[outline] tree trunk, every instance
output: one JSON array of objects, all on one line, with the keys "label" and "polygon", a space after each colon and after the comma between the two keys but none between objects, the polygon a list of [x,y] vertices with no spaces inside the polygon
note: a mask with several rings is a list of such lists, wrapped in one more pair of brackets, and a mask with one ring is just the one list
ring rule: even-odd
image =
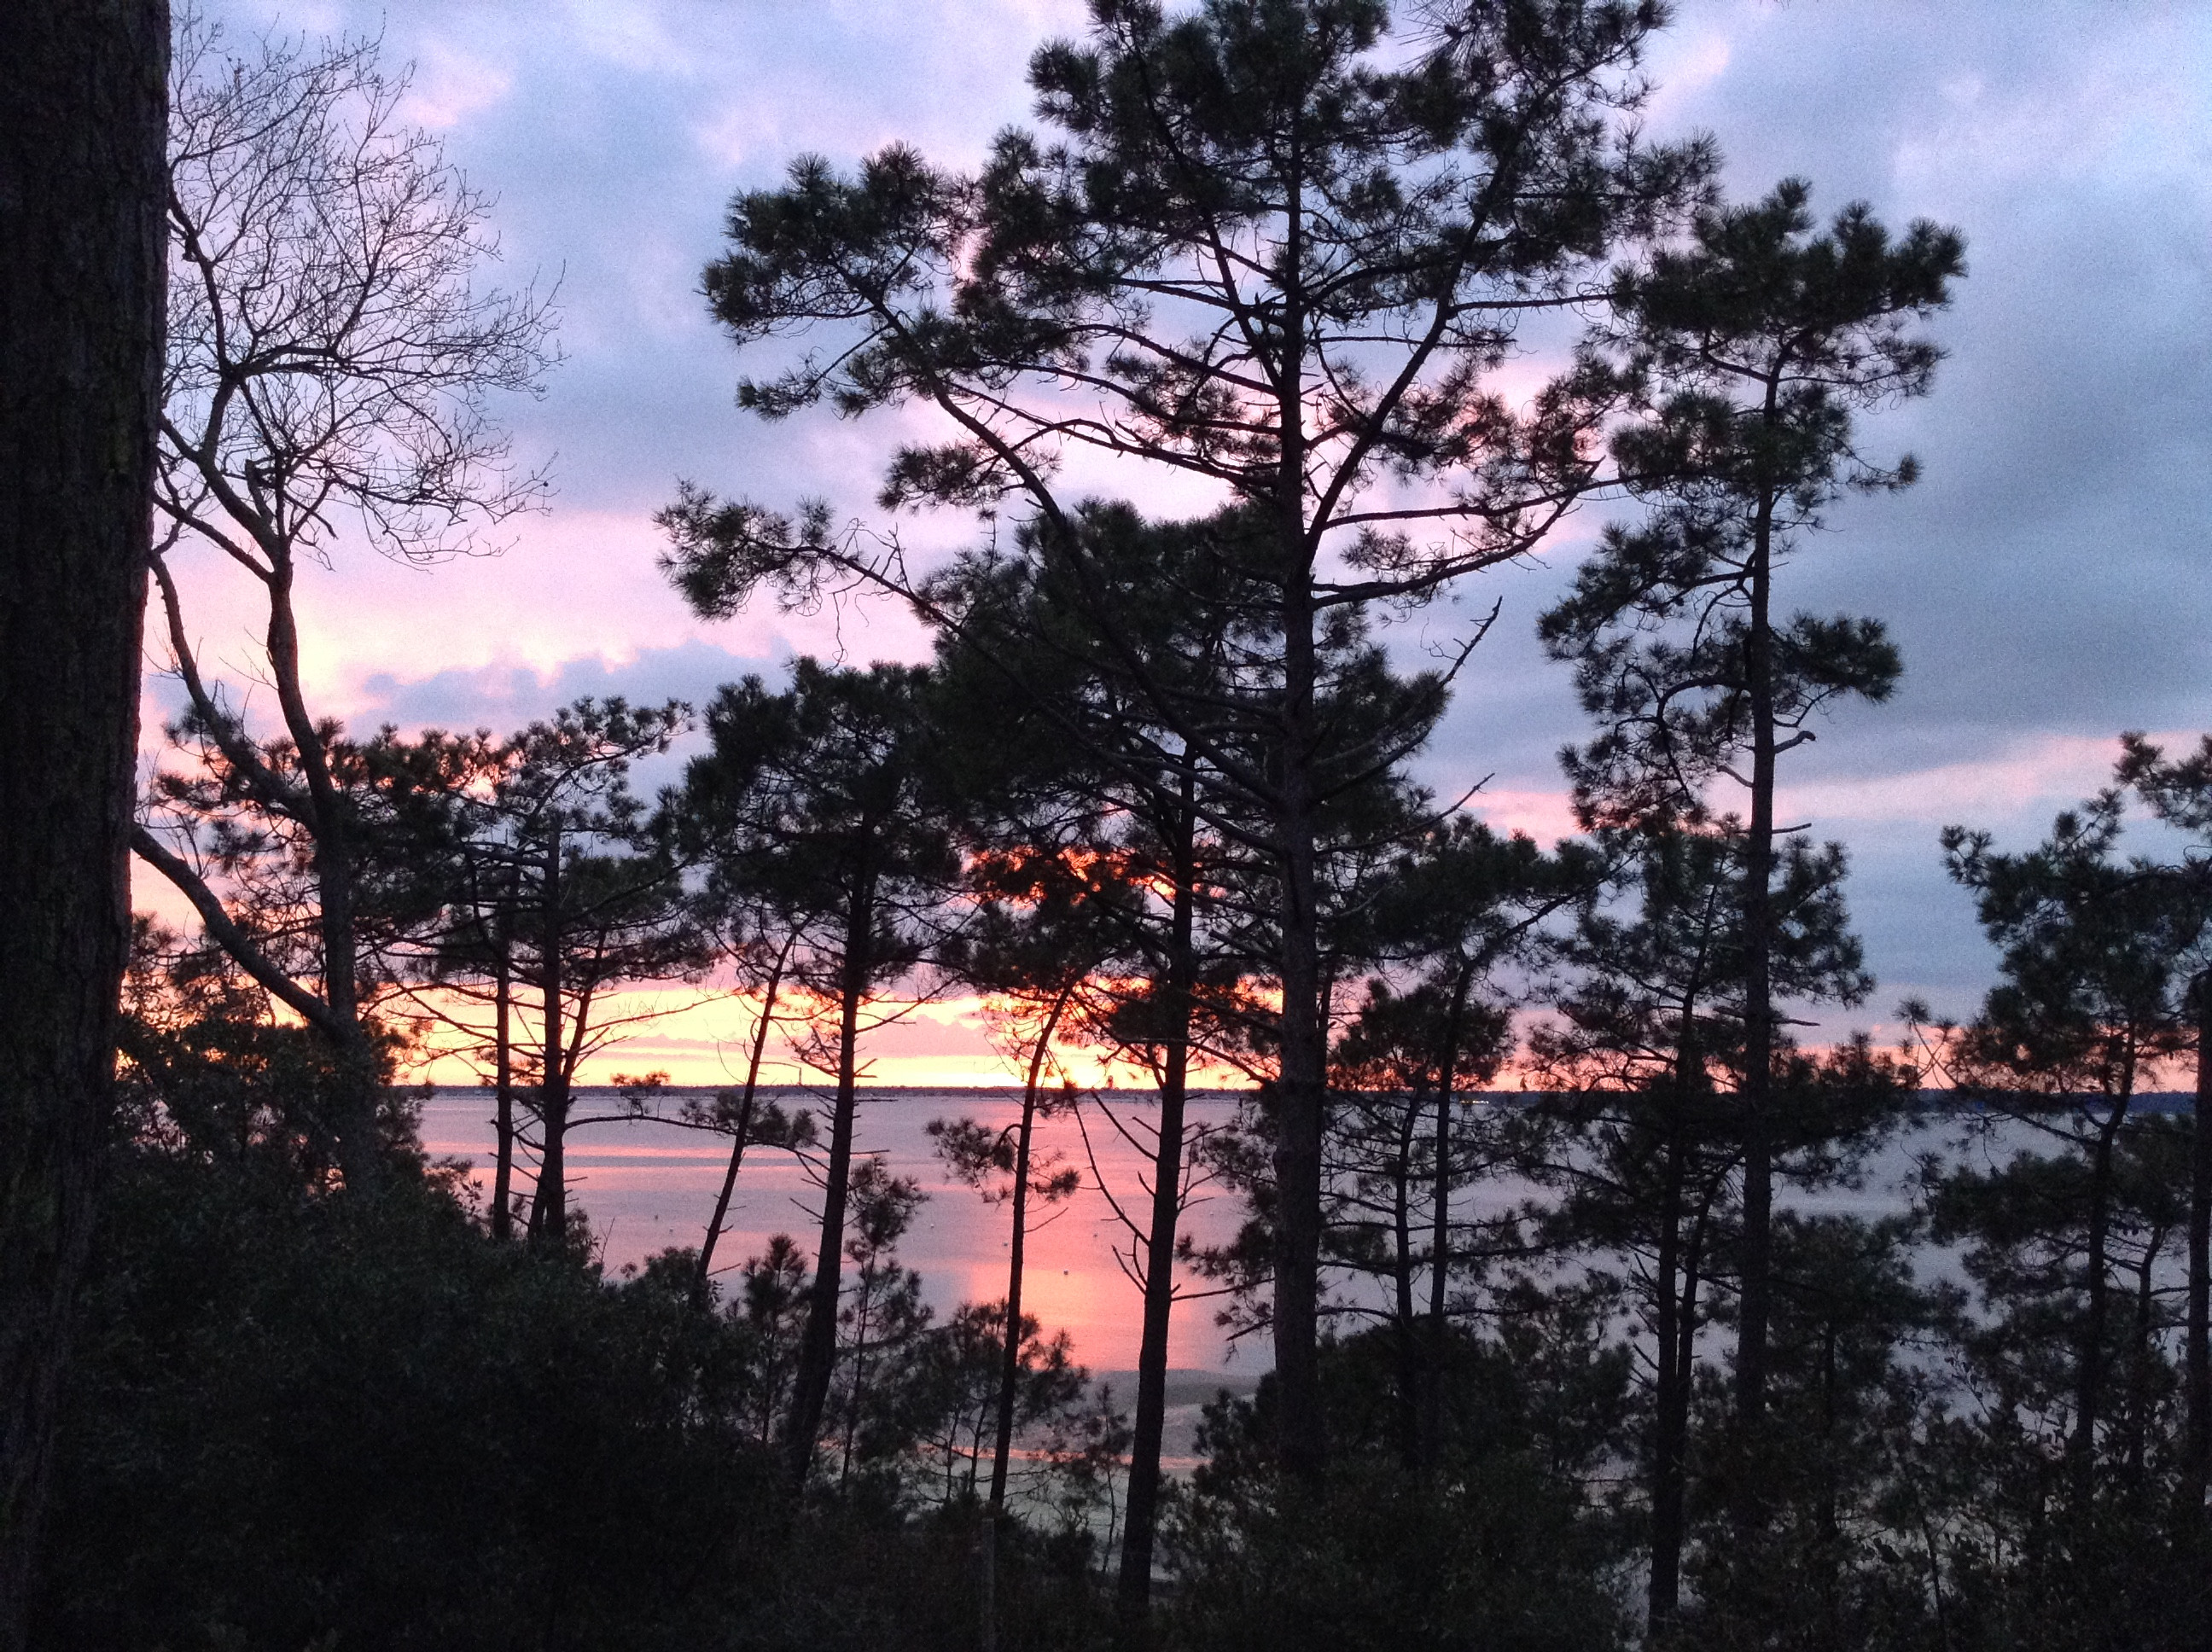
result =
[{"label": "tree trunk", "polygon": [[1174,1252],[1180,1215],[1192,999],[1194,983],[1194,939],[1196,895],[1194,780],[1185,772],[1180,811],[1174,817],[1174,874],[1168,957],[1170,1020],[1160,1088],[1150,1227],[1146,1238],[1143,1317],[1126,1515],[1117,1581],[1117,1619],[1124,1652],[1139,1652],[1149,1641],[1149,1614],[1174,1288]]},{"label": "tree trunk", "polygon": [[1060,1016],[1073,987],[1060,992],[1042,1028],[1029,1065],[1017,1142],[1012,1196],[1009,1272],[1002,1333],[1001,1361],[996,1405],[994,1449],[982,1540],[981,1643],[984,1652],[994,1652],[996,1643],[995,1584],[997,1552],[1004,1521],[1020,1369],[1022,1291],[1033,1133],[1042,1066]]},{"label": "tree trunk", "polygon": [[815,1276],[809,1290],[809,1302],[784,1443],[789,1485],[794,1494],[805,1491],[835,1367],[836,1316],[842,1279],[842,1238],[851,1162],[856,1092],[858,1021],[872,970],[868,950],[874,923],[872,885],[857,895],[848,916],[840,1002],[839,1063]]},{"label": "tree trunk", "polygon": [[346,805],[330,773],[324,736],[307,711],[300,684],[297,632],[291,608],[289,552],[280,538],[257,532],[272,567],[259,573],[271,604],[265,640],[274,680],[306,785],[296,785],[266,764],[236,718],[220,707],[199,676],[173,582],[157,551],[149,566],[162,600],[171,647],[192,709],[222,751],[229,778],[260,806],[297,820],[308,832],[317,893],[320,987],[313,991],[280,969],[258,940],[238,925],[198,869],[171,852],[142,826],[134,832],[131,847],[140,859],[166,877],[195,907],[209,937],[264,988],[310,1025],[327,1046],[336,1078],[317,1121],[349,1193],[372,1195],[388,1180],[380,1128],[383,1064],[361,1020],[357,975],[354,847]]},{"label": "tree trunk", "polygon": [[1471,963],[1462,969],[1446,1022],[1443,1054],[1437,1067],[1431,1200],[1431,1275],[1417,1465],[1432,1470],[1440,1462],[1443,1435],[1443,1400],[1449,1349],[1449,1201],[1451,1188],[1451,1110],[1455,1096],[1456,1065],[1474,973]]},{"label": "tree trunk", "polygon": [[2185,1357],[2185,1439],[2178,1489],[2184,1529],[2196,1542],[2203,1541],[2208,1481],[2212,1479],[2212,976],[2199,976],[2197,985],[2197,1042],[2195,1097],[2192,1112],[2190,1196],[2186,1249],[2187,1294]]},{"label": "tree trunk", "polygon": [[512,983],[506,937],[502,929],[494,953],[495,1024],[495,1162],[489,1231],[494,1240],[503,1242],[511,1238],[514,1127],[512,1058]]},{"label": "tree trunk", "polygon": [[691,1293],[696,1304],[702,1309],[708,1304],[714,1253],[728,1210],[741,1164],[755,1108],[758,1077],[763,1062],[765,1046],[773,1026],[773,1014],[790,947],[788,944],[779,956],[765,987],[763,1006],[752,1044],[729,1163],[702,1241]]},{"label": "tree trunk", "polygon": [[1661,1218],[1655,1269],[1656,1364],[1654,1400],[1654,1444],[1650,1472],[1651,1530],[1647,1600],[1648,1637],[1659,1643],[1671,1625],[1678,1610],[1685,1516],[1685,1450],[1687,1419],[1687,1373],[1681,1364],[1680,1346],[1682,1315],[1677,1295],[1680,1267],[1680,1227],[1686,1166],[1678,1121],[1666,1133]]},{"label": "tree trunk", "polygon": [[1302,612],[1287,650],[1292,686],[1285,712],[1284,814],[1279,829],[1281,869],[1280,1042],[1273,1165],[1277,1193],[1273,1328],[1279,1403],[1277,1460],[1284,1472],[1309,1481],[1319,1477],[1328,1450],[1319,1392],[1318,1355],[1322,1147],[1326,1116],[1326,1030],[1322,1019],[1315,831],[1306,799],[1315,660],[1309,613]]},{"label": "tree trunk", "polygon": [[1684,994],[1674,1072],[1663,1098],[1666,1165],[1658,1263],[1658,1357],[1655,1401],[1650,1572],[1647,1593],[1647,1642],[1659,1643],[1679,1611],[1681,1560],[1686,1532],[1686,1459],[1694,1367],[1698,1279],[1711,1196],[1701,1200],[1689,1244],[1685,1248],[1681,1229],[1689,1179],[1692,1104],[1709,1083],[1697,1019],[1699,987],[1692,986]]},{"label": "tree trunk", "polygon": [[301,677],[298,632],[292,599],[293,564],[288,549],[274,555],[266,644],[279,705],[294,743],[313,814],[313,861],[319,900],[324,1002],[328,1005],[337,1074],[333,1127],[344,1184],[350,1192],[374,1194],[386,1180],[378,1119],[382,1074],[361,1018],[358,987],[356,847],[347,801],[331,772],[323,732],[307,708]]},{"label": "tree trunk", "polygon": [[1695,1375],[1700,1289],[1713,1200],[1717,1189],[1709,1186],[1698,1200],[1680,1250],[1680,1286],[1674,1319],[1673,1369],[1675,1379],[1669,1403],[1656,1424],[1673,1442],[1673,1472],[1659,1488],[1663,1497],[1654,1507],[1654,1567],[1666,1566],[1674,1601],[1665,1620],[1649,1625],[1647,1645],[1664,1645],[1662,1635],[1678,1610],[1681,1556],[1686,1536],[1687,1451]]},{"label": "tree trunk", "polygon": [[[1773,1051],[1771,957],[1776,739],[1770,615],[1772,501],[1763,501],[1757,523],[1747,640],[1747,682],[1753,744],[1742,913],[1746,987],[1746,1053],[1741,1098],[1744,1161],[1740,1309],[1735,1373],[1736,1410],[1741,1445],[1748,1448],[1756,1439],[1765,1409],[1771,1297],[1771,1081]],[[1748,1463],[1738,1462],[1737,1489],[1741,1497],[1753,1497],[1759,1478]]]},{"label": "tree trunk", "polygon": [[1284,677],[1274,756],[1279,896],[1279,1054],[1275,1146],[1276,1216],[1273,1322],[1278,1400],[1277,1463],[1285,1472],[1309,1482],[1318,1479],[1328,1451],[1318,1374],[1321,1162],[1327,1102],[1327,1030],[1322,1012],[1313,769],[1317,663],[1312,584],[1314,555],[1305,525],[1306,446],[1303,371],[1308,313],[1303,301],[1303,150],[1294,135],[1284,163],[1288,186],[1282,256],[1285,275],[1274,390],[1278,406],[1276,478]]},{"label": "tree trunk", "polygon": [[856,1279],[855,1309],[852,1349],[852,1381],[846,1400],[837,1485],[842,1492],[848,1485],[850,1466],[856,1442],[858,1422],[866,1402],[873,1285],[878,1275],[872,1254],[861,1265]]},{"label": "tree trunk", "polygon": [[994,1451],[989,1496],[994,1539],[1004,1511],[1010,1466],[1019,1368],[1021,1301],[1031,1151],[1042,1066],[1071,988],[1062,991],[1042,1026],[1029,1067],[1018,1137],[1012,1202],[1009,1272],[997,1406]]},{"label": "tree trunk", "polygon": [[12,251],[0,264],[0,1649],[22,1645],[35,1542],[74,1297],[84,1260],[111,1093],[118,988],[126,955],[139,672],[162,340],[167,6],[160,0],[0,6],[0,64],[6,64],[7,101],[0,118],[0,205]]},{"label": "tree trunk", "polygon": [[2127,1455],[2128,1480],[2131,1495],[2140,1497],[2143,1487],[2148,1433],[2151,1425],[2153,1372],[2157,1358],[2156,1339],[2157,1321],[2154,1287],[2155,1269],[2168,1230],[2163,1224],[2152,1225],[2136,1264],[2135,1315],[2130,1353]]},{"label": "tree trunk", "polygon": [[1816,1552],[1827,1645],[1841,1646],[1838,1606],[1841,1550],[1839,1516],[1839,1492],[1836,1442],[1838,1368],[1838,1330],[1832,1316],[1823,1321],[1820,1374],[1820,1422],[1818,1482],[1818,1540]]},{"label": "tree trunk", "polygon": [[549,835],[544,864],[541,950],[542,1044],[538,1109],[540,1127],[540,1162],[530,1219],[530,1237],[534,1247],[557,1253],[566,1238],[565,1133],[570,1100],[562,1013],[562,831],[556,823]]},{"label": "tree trunk", "polygon": [[2102,1414],[2106,1345],[2109,1318],[2108,1251],[2114,1154],[2117,1139],[2127,1114],[2130,1098],[2124,1087],[2099,1132],[2093,1153],[2084,1263],[2086,1304],[2076,1366],[2074,1400],[2076,1417],[2066,1449],[2074,1518],[2086,1518],[2094,1494],[2096,1431]]},{"label": "tree trunk", "polygon": [[1396,1386],[1394,1407],[1401,1466],[1411,1473],[1420,1467],[1420,1415],[1422,1351],[1419,1344],[1427,1327],[1416,1314],[1413,1242],[1413,1148],[1425,1101],[1425,1090],[1417,1090],[1409,1096],[1400,1125],[1392,1176],[1393,1272],[1394,1297],[1393,1332]]}]

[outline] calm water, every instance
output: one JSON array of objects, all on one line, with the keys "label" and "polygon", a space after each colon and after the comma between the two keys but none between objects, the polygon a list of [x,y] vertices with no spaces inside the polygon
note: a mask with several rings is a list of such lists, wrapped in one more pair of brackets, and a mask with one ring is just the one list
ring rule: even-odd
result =
[{"label": "calm water", "polygon": [[[1033,1214],[1025,1267],[1024,1306],[1047,1329],[1069,1332],[1079,1359],[1098,1372],[1131,1370],[1136,1363],[1142,1309],[1138,1290],[1115,1260],[1130,1244],[1112,1201],[1141,1222],[1148,1209],[1144,1155],[1094,1110],[1086,1119],[1096,1165],[1073,1121],[1049,1117],[1038,1125],[1037,1152],[1060,1155],[1082,1173],[1082,1189],[1066,1203]],[[855,1151],[880,1154],[894,1173],[915,1177],[930,1194],[900,1247],[902,1260],[921,1274],[926,1295],[941,1315],[963,1302],[1004,1297],[1009,1212],[947,1177],[926,1132],[932,1119],[971,1116],[994,1128],[1019,1120],[1018,1091],[902,1090],[863,1092],[855,1127]],[[627,1121],[576,1129],[567,1142],[572,1200],[587,1212],[610,1270],[635,1263],[665,1247],[699,1244],[727,1163],[727,1139],[657,1122]],[[718,1267],[738,1268],[777,1231],[791,1233],[810,1256],[818,1226],[818,1189],[792,1154],[749,1148],[716,1257]],[[483,1091],[444,1090],[424,1105],[421,1134],[431,1153],[470,1160],[472,1180],[488,1193],[492,1156],[491,1098]],[[1270,1362],[1265,1348],[1235,1349],[1215,1323],[1212,1300],[1179,1303],[1170,1344],[1172,1366],[1250,1380]],[[1182,1230],[1202,1245],[1226,1241],[1240,1222],[1238,1202],[1223,1192],[1200,1193],[1186,1213]],[[1225,1124],[1235,1114],[1233,1096],[1194,1096],[1187,1112],[1193,1127]],[[1152,1109],[1134,1092],[1109,1102],[1141,1141]],[[580,1090],[577,1113],[616,1111],[613,1091]],[[787,1107],[807,1101],[810,1091],[770,1091]]]},{"label": "calm water", "polygon": [[[1036,1151],[1077,1167],[1083,1186],[1069,1201],[1036,1214],[1030,1238],[1024,1303],[1049,1332],[1068,1331],[1079,1359],[1098,1373],[1130,1372],[1136,1364],[1142,1307],[1137,1288],[1115,1258],[1127,1256],[1132,1240],[1114,1207],[1145,1219],[1152,1106],[1141,1092],[1106,1098],[1130,1133],[1119,1133],[1099,1108],[1086,1108],[1089,1145],[1072,1116],[1041,1120]],[[882,1155],[892,1172],[915,1178],[929,1193],[900,1251],[940,1315],[964,1302],[1004,1296],[1008,1212],[946,1176],[926,1130],[932,1119],[971,1116],[995,1129],[1019,1118],[1018,1091],[918,1089],[863,1091],[856,1127],[856,1151]],[[665,1247],[698,1244],[727,1163],[726,1139],[653,1121],[625,1121],[580,1127],[568,1143],[573,1199],[588,1215],[610,1270],[634,1264]],[[1993,1163],[2035,1141],[2016,1126],[1967,1147],[1957,1141],[1961,1120],[1938,1109],[1887,1143],[1856,1187],[1777,1195],[1788,1206],[1873,1218],[1907,1208],[1917,1183],[1917,1157],[1928,1150]],[[789,1153],[749,1149],[718,1252],[718,1271],[737,1269],[777,1231],[792,1233],[810,1256],[818,1223],[818,1192],[805,1167]],[[1171,1336],[1170,1364],[1188,1374],[1179,1388],[1204,1389],[1201,1373],[1243,1388],[1272,1363],[1266,1345],[1236,1345],[1215,1322],[1216,1301],[1202,1297],[1177,1303]],[[424,1105],[421,1132],[431,1153],[470,1160],[473,1181],[489,1190],[492,1102],[483,1091],[450,1090]],[[1202,1246],[1228,1241],[1242,1219],[1239,1201],[1222,1189],[1200,1189],[1186,1212],[1182,1230]],[[1534,1190],[1509,1178],[1468,1190],[1465,1209],[1488,1213],[1525,1200]],[[1234,1117],[1235,1096],[1201,1092],[1188,1105],[1191,1128],[1218,1127]],[[617,1110],[612,1090],[579,1090],[578,1114]],[[818,1093],[783,1088],[771,1092],[787,1107],[805,1104]],[[1930,1253],[1924,1265],[1949,1274],[1954,1259]]]}]

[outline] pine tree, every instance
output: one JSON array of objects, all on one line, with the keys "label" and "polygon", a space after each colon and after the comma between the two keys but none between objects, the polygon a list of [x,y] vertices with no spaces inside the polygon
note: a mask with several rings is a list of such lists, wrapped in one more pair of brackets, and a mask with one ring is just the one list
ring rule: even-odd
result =
[{"label": "pine tree", "polygon": [[1840,696],[1886,699],[1900,666],[1878,620],[1782,613],[1776,586],[1782,568],[1845,490],[1904,487],[1917,474],[1910,458],[1886,470],[1867,463],[1854,447],[1854,411],[1928,392],[1940,352],[1913,325],[1943,306],[1963,265],[1960,238],[1923,221],[1893,240],[1863,204],[1846,208],[1824,233],[1814,233],[1808,184],[1793,179],[1753,205],[1699,213],[1689,243],[1618,275],[1611,295],[1614,320],[1597,343],[1630,386],[1640,416],[1613,438],[1629,489],[1652,505],[1643,524],[1610,529],[1568,598],[1544,617],[1541,634],[1556,656],[1574,660],[1584,705],[1607,729],[1570,762],[1580,807],[1593,822],[1620,824],[1669,813],[1696,820],[1716,811],[1711,787],[1726,779],[1743,792],[1741,964],[1745,972],[1744,1210],[1735,1385],[1741,1419],[1754,1427],[1764,1405],[1774,1108],[1771,1084],[1779,1027],[1773,978],[1778,759],[1814,738],[1813,718]]},{"label": "pine tree", "polygon": [[[2188,1289],[2185,1358],[2187,1431],[2177,1505],[2186,1538],[2201,1546],[2209,1536],[2205,1499],[2212,1480],[2212,965],[2204,959],[2205,938],[2199,936],[2191,984],[2196,1062],[2185,1248]],[[2123,736],[2124,751],[2116,778],[2133,789],[2160,821],[2191,833],[2202,843],[2212,832],[2212,737],[2202,741],[2197,752],[2172,760],[2138,733]],[[2203,874],[2203,864],[2193,857],[2188,864],[2171,869],[2170,878],[2184,892],[2196,896]]]},{"label": "pine tree", "polygon": [[[1463,1],[1396,33],[1376,0],[1214,0],[1177,17],[1141,0],[1097,0],[1087,39],[1045,46],[1030,65],[1040,115],[1056,136],[1007,131],[975,175],[954,174],[895,144],[847,177],[810,157],[781,189],[739,196],[730,210],[731,250],[707,272],[708,301],[739,344],[805,331],[823,346],[790,371],[741,386],[741,404],[772,418],[827,402],[847,416],[910,404],[935,419],[939,433],[900,449],[886,465],[880,503],[1018,513],[1040,556],[1079,583],[1103,578],[1057,467],[1078,446],[1201,480],[1256,519],[1274,653],[1266,748],[1232,756],[1182,732],[1265,825],[1281,1008],[1274,1327],[1285,1467],[1312,1474],[1326,1455],[1316,1380],[1321,1156],[1327,1053],[1321,949],[1318,655],[1334,614],[1377,599],[1417,603],[1534,544],[1595,477],[1589,437],[1605,409],[1580,375],[1550,390],[1524,418],[1486,383],[1531,311],[1568,307],[1617,240],[1662,221],[1701,185],[1706,150],[1642,148],[1628,118],[1644,91],[1635,66],[1660,8],[1622,0]],[[826,503],[791,514],[689,491],[670,513],[672,574],[701,612],[727,613],[767,581],[805,600],[854,582],[915,591],[893,538],[841,533]]]},{"label": "pine tree", "polygon": [[2206,891],[2177,885],[2151,864],[2118,858],[2124,800],[2115,788],[2058,817],[2045,842],[2022,854],[1996,852],[1990,834],[1948,827],[1943,839],[1950,875],[1974,893],[1979,922],[2001,951],[2001,977],[1975,1021],[1961,1029],[1940,1029],[1936,1044],[1959,1081],[2055,1142],[2063,1152],[2054,1174],[2079,1181],[2068,1190],[2066,1225],[2080,1236],[2055,1242],[2079,1260],[2069,1412],[2064,1458],[2073,1514],[2086,1519],[2094,1496],[2100,1441],[2111,1412],[2114,1226],[2121,1166],[2135,1096],[2156,1070],[2185,1048],[2191,1029],[2184,1003],[2187,956],[2207,921]]},{"label": "pine tree", "polygon": [[833,1079],[819,1238],[804,1333],[782,1442],[792,1485],[802,1489],[812,1470],[834,1370],[862,1038],[879,994],[923,960],[933,913],[959,873],[949,820],[933,776],[927,669],[884,665],[864,670],[828,668],[807,658],[794,663],[790,689],[775,695],[756,677],[725,688],[704,714],[712,749],[689,763],[678,808],[693,853],[714,862],[716,875],[771,906],[799,939],[786,968],[813,1009],[800,1056]]}]

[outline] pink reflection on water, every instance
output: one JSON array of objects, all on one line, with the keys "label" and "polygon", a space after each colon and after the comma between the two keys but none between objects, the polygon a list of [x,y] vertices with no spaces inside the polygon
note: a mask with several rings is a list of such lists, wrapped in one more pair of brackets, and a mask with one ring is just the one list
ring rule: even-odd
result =
[{"label": "pink reflection on water", "polygon": [[[1009,1213],[944,1174],[926,1131],[932,1119],[971,1116],[994,1129],[1018,1121],[1019,1094],[998,1090],[866,1091],[858,1111],[856,1151],[881,1153],[894,1173],[915,1177],[930,1194],[899,1248],[903,1263],[921,1273],[925,1295],[941,1316],[963,1302],[1004,1297]],[[727,1163],[727,1139],[653,1121],[587,1126],[568,1141],[572,1201],[587,1212],[610,1271],[636,1263],[665,1248],[698,1245]],[[1025,1267],[1024,1306],[1047,1330],[1068,1332],[1078,1359],[1097,1371],[1133,1370],[1140,1333],[1141,1297],[1114,1258],[1129,1237],[1099,1187],[1075,1123],[1064,1116],[1039,1121],[1037,1151],[1061,1154],[1082,1172],[1084,1187],[1068,1201],[1033,1214]],[[817,1189],[790,1154],[749,1149],[716,1258],[726,1288],[746,1258],[760,1254],[772,1233],[790,1232],[811,1257],[818,1218]],[[449,1090],[424,1104],[421,1136],[432,1155],[471,1160],[471,1180],[488,1195],[493,1139],[490,1097],[482,1091]],[[1170,1334],[1170,1366],[1253,1377],[1269,1363],[1265,1347],[1233,1349],[1215,1321],[1216,1299],[1178,1303]],[[1098,1173],[1126,1210],[1142,1219],[1147,1166],[1139,1151],[1094,1114],[1089,1128]],[[1182,1229],[1202,1246],[1228,1241],[1242,1219],[1239,1202],[1216,1188],[1188,1210]],[[1233,1096],[1194,1096],[1188,1113],[1191,1126],[1226,1123],[1237,1107]],[[1110,1099],[1132,1123],[1150,1121],[1145,1097],[1125,1091]],[[579,1100],[612,1100],[612,1091],[579,1091]],[[803,1092],[777,1091],[786,1106],[804,1102]]]}]

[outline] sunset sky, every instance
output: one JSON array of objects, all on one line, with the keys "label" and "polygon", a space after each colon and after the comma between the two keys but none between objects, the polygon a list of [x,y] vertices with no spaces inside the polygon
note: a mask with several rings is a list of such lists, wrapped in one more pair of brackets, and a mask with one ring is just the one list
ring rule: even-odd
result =
[{"label": "sunset sky", "polygon": [[[1881,988],[1857,1020],[1882,1034],[1906,993],[1968,1012],[1992,967],[1966,896],[1944,880],[1935,838],[1946,822],[1985,825],[2017,847],[2106,777],[2124,727],[2193,738],[2212,712],[2212,6],[2136,1],[1685,1],[1652,58],[1651,134],[1714,133],[1737,197],[1804,174],[1822,215],[1863,197],[1893,225],[1924,215],[1964,230],[1971,274],[1935,331],[1950,352],[1931,398],[1865,422],[1870,453],[1916,452],[1927,479],[1908,495],[1849,502],[1787,579],[1799,605],[1880,616],[1902,645],[1907,677],[1892,705],[1845,713],[1789,762],[1785,815],[1850,847],[1853,905]],[[412,570],[342,547],[301,592],[316,705],[356,725],[514,727],[582,693],[704,701],[719,683],[810,651],[863,661],[920,653],[918,631],[884,609],[799,622],[763,609],[723,625],[695,622],[654,573],[653,513],[684,479],[785,505],[806,494],[864,513],[895,422],[803,417],[769,428],[732,406],[739,357],[708,322],[696,288],[733,191],[775,184],[793,156],[816,151],[844,164],[895,138],[950,163],[973,161],[997,127],[1027,118],[1023,64],[1036,43],[1081,27],[1074,3],[601,0],[271,5],[237,0],[208,8],[238,41],[265,28],[381,33],[388,60],[417,64],[409,112],[497,202],[505,282],[558,283],[563,354],[543,400],[506,406],[520,460],[552,465],[551,509],[501,531],[501,554]],[[1393,635],[1410,661],[1504,601],[1424,770],[1441,793],[1493,777],[1474,806],[1495,823],[1554,835],[1568,826],[1553,754],[1583,732],[1566,671],[1543,660],[1532,627],[1601,517],[1582,515],[1541,562],[1488,576]],[[964,1011],[938,1008],[884,1040],[878,1082],[999,1081],[996,1059]],[[194,632],[243,683],[253,623],[248,590],[198,550],[179,562]],[[686,1016],[603,1063],[713,1083],[726,1006]],[[922,522],[908,532],[949,544],[962,525]],[[153,680],[149,726],[172,701]]]}]

